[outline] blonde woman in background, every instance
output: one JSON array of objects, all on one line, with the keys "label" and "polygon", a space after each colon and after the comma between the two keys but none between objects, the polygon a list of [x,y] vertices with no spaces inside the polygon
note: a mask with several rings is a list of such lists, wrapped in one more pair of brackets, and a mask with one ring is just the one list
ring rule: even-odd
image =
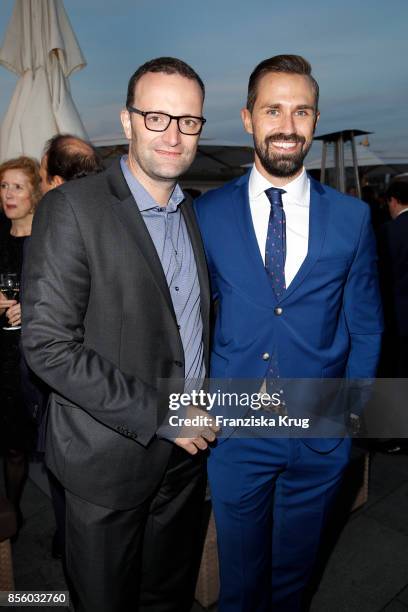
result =
[{"label": "blonde woman in background", "polygon": [[23,521],[20,506],[20,500],[27,472],[27,455],[35,446],[36,427],[25,406],[22,393],[20,369],[20,339],[21,309],[17,290],[11,300],[11,294],[7,295],[4,286],[4,279],[12,278],[20,279],[22,265],[24,240],[30,235],[35,208],[41,196],[39,166],[35,160],[23,156],[18,158],[9,160],[0,165],[0,201],[2,210],[6,220],[1,225],[0,248],[0,278],[2,290],[0,296],[0,452],[3,456],[6,494],[16,509],[19,528]]}]

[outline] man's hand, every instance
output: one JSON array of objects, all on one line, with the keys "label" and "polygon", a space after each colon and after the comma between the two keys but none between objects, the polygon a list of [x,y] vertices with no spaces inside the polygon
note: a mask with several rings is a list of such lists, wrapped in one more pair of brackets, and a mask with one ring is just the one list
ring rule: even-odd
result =
[{"label": "man's hand", "polygon": [[190,425],[183,425],[179,436],[173,440],[174,443],[188,452],[193,455],[197,454],[201,450],[203,451],[207,449],[209,442],[215,441],[216,435],[221,428],[215,425],[215,420],[209,415],[207,411],[198,408],[194,406],[189,406],[186,411],[184,418],[187,419],[192,419],[195,417],[201,417],[200,422],[201,424],[196,426]]},{"label": "man's hand", "polygon": [[0,292],[0,315],[3,315],[6,310],[13,306],[17,304],[17,300],[9,300],[5,297],[3,293]]},{"label": "man's hand", "polygon": [[21,304],[14,301],[14,305],[8,308],[6,312],[6,316],[10,325],[13,326],[21,325]]}]

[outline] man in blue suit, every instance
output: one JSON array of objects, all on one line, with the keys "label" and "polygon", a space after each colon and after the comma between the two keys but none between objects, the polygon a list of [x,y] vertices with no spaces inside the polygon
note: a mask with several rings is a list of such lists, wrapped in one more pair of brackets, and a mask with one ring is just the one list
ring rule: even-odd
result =
[{"label": "man in blue suit", "polygon": [[[310,378],[370,378],[375,375],[380,346],[382,323],[377,279],[375,246],[367,205],[314,181],[305,171],[303,161],[311,145],[318,118],[318,86],[305,59],[294,55],[280,55],[266,60],[256,67],[249,80],[247,107],[241,111],[244,127],[254,138],[255,164],[247,175],[201,197],[195,204],[206,250],[214,297],[218,300],[212,359],[211,377],[221,379]],[[219,612],[302,611],[305,588],[313,568],[322,530],[349,458],[350,439],[311,439],[268,437],[241,438],[238,431],[211,450],[209,473],[218,535],[221,581]]]}]

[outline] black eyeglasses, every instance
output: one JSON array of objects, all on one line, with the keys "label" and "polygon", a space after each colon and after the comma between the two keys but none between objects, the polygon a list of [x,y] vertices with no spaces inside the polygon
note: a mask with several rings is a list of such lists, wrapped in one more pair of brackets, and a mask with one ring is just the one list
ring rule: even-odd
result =
[{"label": "black eyeglasses", "polygon": [[138,114],[144,117],[145,126],[148,130],[158,132],[163,132],[169,127],[170,123],[173,119],[177,121],[178,128],[181,133],[187,135],[196,135],[200,133],[206,121],[205,117],[187,116],[174,116],[166,113],[150,111],[142,111],[132,106],[127,106],[128,112]]}]

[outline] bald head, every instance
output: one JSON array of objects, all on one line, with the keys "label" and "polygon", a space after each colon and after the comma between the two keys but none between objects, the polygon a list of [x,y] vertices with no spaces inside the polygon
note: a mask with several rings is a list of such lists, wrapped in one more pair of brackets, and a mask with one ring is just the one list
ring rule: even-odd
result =
[{"label": "bald head", "polygon": [[104,169],[102,160],[94,148],[90,143],[72,135],[67,134],[63,135],[57,135],[48,141],[45,147],[41,163],[40,171],[42,192],[44,193],[60,185],[65,182],[100,172]]},{"label": "bald head", "polygon": [[93,151],[93,148],[91,144],[77,137],[71,136],[62,136],[61,141],[63,145],[67,152],[74,153],[80,153],[84,155],[92,155]]}]

